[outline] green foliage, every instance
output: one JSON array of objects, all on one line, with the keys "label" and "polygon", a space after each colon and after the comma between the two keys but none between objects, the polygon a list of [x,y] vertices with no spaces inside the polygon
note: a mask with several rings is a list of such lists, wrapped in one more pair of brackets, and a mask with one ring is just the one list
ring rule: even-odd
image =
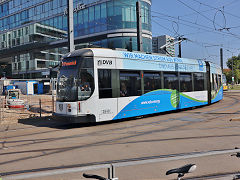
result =
[{"label": "green foliage", "polygon": [[[238,56],[234,56],[228,59],[226,63],[228,67],[228,68],[232,70],[232,66],[233,68],[233,73],[235,81],[235,83],[239,83],[240,79],[240,53]],[[225,73],[227,80],[228,83],[231,83],[232,81],[232,72],[228,72],[226,73]]]},{"label": "green foliage", "polygon": [[232,56],[234,57],[228,59],[226,63],[229,69],[232,69],[232,60],[233,62],[233,69],[240,69],[240,55],[236,56]]},{"label": "green foliage", "polygon": [[240,78],[240,70],[238,69],[236,69],[234,73],[235,78],[235,82],[238,84],[239,84]]},{"label": "green foliage", "polygon": [[225,76],[226,76],[227,84],[231,84],[232,80],[232,72],[230,71],[228,72],[224,72]]}]

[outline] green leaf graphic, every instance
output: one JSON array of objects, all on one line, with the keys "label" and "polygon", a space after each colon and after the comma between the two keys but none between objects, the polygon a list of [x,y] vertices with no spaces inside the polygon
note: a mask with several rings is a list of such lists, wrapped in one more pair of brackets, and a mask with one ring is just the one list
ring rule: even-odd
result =
[{"label": "green leaf graphic", "polygon": [[178,90],[173,90],[171,96],[171,105],[175,108],[178,106],[179,102],[179,95],[177,91]]}]

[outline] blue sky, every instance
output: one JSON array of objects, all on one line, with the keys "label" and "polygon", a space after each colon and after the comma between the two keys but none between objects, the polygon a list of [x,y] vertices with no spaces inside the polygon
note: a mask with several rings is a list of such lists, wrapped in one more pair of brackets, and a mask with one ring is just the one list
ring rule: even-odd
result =
[{"label": "blue sky", "polygon": [[[233,57],[231,56],[240,54],[240,15],[239,11],[240,7],[240,0],[152,0],[152,29],[153,37],[166,34],[175,37],[181,36],[187,38],[187,41],[182,42],[182,57],[197,59],[205,59],[220,65],[220,48],[223,48],[223,52],[224,68],[226,68],[226,62],[228,58]],[[178,46],[175,46],[176,52],[176,57],[178,54]]]}]

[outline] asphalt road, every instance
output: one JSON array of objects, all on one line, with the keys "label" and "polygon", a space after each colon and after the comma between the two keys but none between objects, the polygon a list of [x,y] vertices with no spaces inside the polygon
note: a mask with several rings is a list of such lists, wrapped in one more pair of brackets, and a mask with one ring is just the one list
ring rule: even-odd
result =
[{"label": "asphalt road", "polygon": [[[198,167],[193,173],[186,175],[186,179],[225,179],[231,179],[232,175],[240,171],[240,159],[234,156],[229,153],[217,155],[204,156],[175,160],[170,160],[171,157],[175,157],[192,154],[199,154],[207,152],[229,150],[240,147],[240,92],[226,92],[223,100],[209,106],[183,111],[161,114],[155,116],[136,119],[131,120],[97,124],[98,125],[72,125],[60,123],[50,119],[34,119],[21,121],[17,124],[0,126],[0,173],[3,179],[10,176],[20,175],[25,175],[34,172],[45,172],[49,170],[55,171],[58,170],[64,171],[68,168],[73,168],[110,163],[125,162],[139,160],[161,158],[170,159],[162,162],[131,166],[119,167],[115,169],[116,175],[120,180],[163,179],[172,179],[176,178],[176,174],[167,176],[165,174],[167,170],[181,166],[190,163],[195,163]],[[70,173],[31,179],[82,179],[82,172]],[[107,176],[107,169],[101,169],[103,170],[85,171],[89,173],[97,173],[101,175]]]}]

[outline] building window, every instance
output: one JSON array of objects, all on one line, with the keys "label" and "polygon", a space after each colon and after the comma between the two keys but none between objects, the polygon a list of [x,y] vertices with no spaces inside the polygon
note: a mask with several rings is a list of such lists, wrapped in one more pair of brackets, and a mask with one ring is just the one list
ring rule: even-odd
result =
[{"label": "building window", "polygon": [[25,27],[25,35],[28,35],[29,33],[29,27]]},{"label": "building window", "polygon": [[106,18],[107,17],[106,8],[106,3],[102,3],[101,6],[101,18]]},{"label": "building window", "polygon": [[37,61],[37,68],[46,68],[46,64],[45,61]]},{"label": "building window", "polygon": [[3,41],[6,41],[6,35],[4,33],[2,36]]},{"label": "building window", "polygon": [[16,45],[20,45],[20,38],[17,38],[16,41]]},{"label": "building window", "polygon": [[1,42],[1,48],[5,48],[5,42]]},{"label": "building window", "polygon": [[29,70],[29,61],[26,61],[26,70]]},{"label": "building window", "polygon": [[18,62],[18,70],[21,70],[21,62]]},{"label": "building window", "polygon": [[14,65],[13,69],[16,70],[17,70],[17,63],[13,63],[13,67]]}]

